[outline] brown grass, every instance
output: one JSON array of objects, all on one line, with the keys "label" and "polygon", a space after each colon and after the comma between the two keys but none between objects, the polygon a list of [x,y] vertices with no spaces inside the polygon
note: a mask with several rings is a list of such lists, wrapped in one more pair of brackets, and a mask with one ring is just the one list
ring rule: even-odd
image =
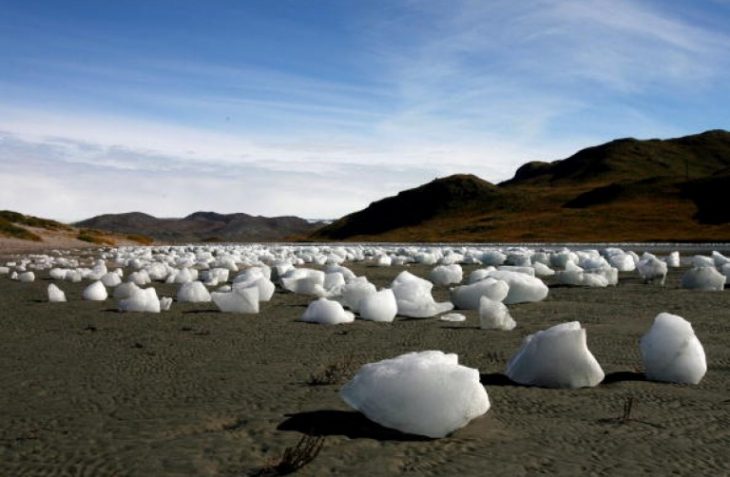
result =
[{"label": "brown grass", "polygon": [[294,447],[289,447],[285,449],[281,457],[268,462],[265,466],[253,474],[254,476],[261,477],[288,475],[297,471],[314,460],[320,453],[324,445],[325,436],[316,436],[304,435]]},{"label": "brown grass", "polygon": [[0,235],[24,240],[29,240],[38,242],[43,241],[41,237],[33,233],[22,227],[20,227],[3,218],[0,218]]},{"label": "brown grass", "polygon": [[92,229],[81,229],[78,234],[76,238],[82,241],[102,245],[108,245],[112,246],[115,245],[115,241],[109,236],[104,232]]}]

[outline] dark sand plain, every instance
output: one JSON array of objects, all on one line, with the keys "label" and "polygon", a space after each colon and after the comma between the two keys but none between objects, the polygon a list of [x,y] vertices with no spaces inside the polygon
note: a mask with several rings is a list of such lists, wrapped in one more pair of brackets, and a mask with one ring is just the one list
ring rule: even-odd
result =
[{"label": "dark sand plain", "polygon": [[[80,299],[84,284],[59,283],[70,303],[46,303],[47,273],[28,285],[0,276],[0,476],[243,476],[253,474],[306,434],[326,436],[322,453],[298,475],[366,475],[493,476],[560,475],[591,476],[671,475],[730,476],[730,292],[701,292],[678,289],[681,271],[671,271],[666,287],[642,284],[634,274],[622,274],[620,286],[604,289],[552,287],[545,302],[509,307],[519,326],[511,332],[479,330],[477,312],[466,312],[466,323],[399,319],[391,325],[359,321],[349,325],[325,326],[297,322],[310,298],[278,291],[258,315],[219,314],[212,304],[173,304],[172,310],[161,314],[117,313],[114,300],[94,304]],[[418,439],[379,427],[348,408],[337,395],[341,384],[311,385],[310,378],[334,363],[362,364],[429,348],[458,353],[461,364],[480,369],[492,406],[488,413],[444,440]],[[591,389],[563,390],[522,387],[509,382],[501,373],[526,334],[574,319],[587,327],[589,347],[608,374],[605,383]],[[644,381],[638,342],[658,312],[673,312],[690,320],[707,353],[708,373],[697,387]],[[378,285],[387,285],[402,268],[351,267]],[[626,399],[633,398],[632,420],[620,420]],[[159,295],[174,296],[175,286],[155,284]],[[408,270],[425,277],[430,267],[411,266]],[[438,287],[433,294],[440,300],[447,300],[448,290]]]}]

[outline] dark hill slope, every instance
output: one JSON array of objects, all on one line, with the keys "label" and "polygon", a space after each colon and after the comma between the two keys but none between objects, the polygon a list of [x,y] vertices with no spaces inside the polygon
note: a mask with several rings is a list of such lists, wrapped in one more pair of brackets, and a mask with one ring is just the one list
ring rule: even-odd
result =
[{"label": "dark hill slope", "polygon": [[514,178],[501,184],[501,186],[584,184],[598,182],[631,182],[647,178],[670,177],[681,179],[704,177],[726,168],[730,167],[730,131],[713,130],[701,134],[666,140],[653,139],[649,140],[620,139],[601,145],[584,149],[566,159],[549,163],[541,162],[530,162],[520,167],[515,174]]},{"label": "dark hill slope", "polygon": [[350,214],[318,231],[316,237],[338,240],[361,235],[376,235],[403,227],[414,226],[441,215],[458,214],[481,207],[488,208],[494,207],[496,201],[501,201],[505,194],[496,186],[473,175],[455,175],[444,178],[440,178],[421,186],[400,192],[395,196],[386,198],[373,203],[363,210]]},{"label": "dark hill slope", "polygon": [[666,140],[622,139],[582,150],[568,158],[550,163],[532,162],[519,168],[514,178],[495,186],[474,176],[457,175],[444,178],[371,204],[368,208],[349,215],[317,231],[311,238],[317,240],[436,241],[685,241],[730,240],[730,214],[724,204],[723,197],[730,186],[730,132],[715,130],[691,136]]},{"label": "dark hill slope", "polygon": [[231,214],[220,214],[213,212],[196,212],[184,218],[158,218],[139,212],[101,215],[80,222],[74,225],[121,233],[146,235],[164,242],[234,241],[272,241],[288,239],[310,233],[316,226],[301,218],[287,216],[270,218],[239,213]]}]

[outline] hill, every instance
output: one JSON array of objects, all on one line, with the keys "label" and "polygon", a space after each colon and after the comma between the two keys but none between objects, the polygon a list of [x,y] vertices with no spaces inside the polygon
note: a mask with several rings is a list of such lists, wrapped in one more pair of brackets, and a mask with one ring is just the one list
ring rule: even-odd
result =
[{"label": "hill", "polygon": [[194,242],[207,241],[226,242],[269,241],[286,240],[310,233],[318,226],[300,218],[288,216],[270,218],[239,213],[231,214],[221,214],[213,212],[196,212],[183,218],[158,218],[139,212],[130,213],[101,215],[73,224],[82,227],[88,227],[117,233],[146,235],[163,242]]},{"label": "hill", "polygon": [[526,241],[730,241],[730,212],[724,208],[722,198],[730,183],[730,132],[715,130],[695,135],[666,140],[621,139],[582,150],[568,158],[551,162],[530,162],[519,168],[512,179],[495,185],[471,175],[449,176],[376,202],[315,232],[310,238],[316,240],[435,241],[521,242]]},{"label": "hill", "polygon": [[73,227],[53,220],[40,218],[2,209],[0,213],[0,253],[12,253],[57,248],[74,248],[104,245],[123,245],[152,243],[150,238],[136,235],[122,235],[104,232],[97,230]]}]

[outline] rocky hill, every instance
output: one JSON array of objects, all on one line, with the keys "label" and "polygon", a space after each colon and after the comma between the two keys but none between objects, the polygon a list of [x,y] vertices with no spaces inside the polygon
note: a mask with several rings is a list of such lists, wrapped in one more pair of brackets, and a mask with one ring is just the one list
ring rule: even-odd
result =
[{"label": "rocky hill", "polygon": [[270,218],[239,213],[231,214],[221,214],[213,212],[196,212],[183,218],[158,218],[139,212],[101,215],[73,224],[77,226],[127,234],[140,234],[152,237],[159,242],[195,242],[206,241],[229,242],[267,241],[287,240],[310,233],[318,226],[300,218],[288,216]]},{"label": "rocky hill", "polygon": [[724,241],[730,240],[730,213],[721,201],[730,183],[730,132],[715,130],[695,135],[666,140],[621,139],[579,151],[569,158],[552,162],[530,162],[519,168],[512,179],[495,186],[470,174],[449,176],[376,202],[315,232],[310,238],[314,240],[437,241]]}]

